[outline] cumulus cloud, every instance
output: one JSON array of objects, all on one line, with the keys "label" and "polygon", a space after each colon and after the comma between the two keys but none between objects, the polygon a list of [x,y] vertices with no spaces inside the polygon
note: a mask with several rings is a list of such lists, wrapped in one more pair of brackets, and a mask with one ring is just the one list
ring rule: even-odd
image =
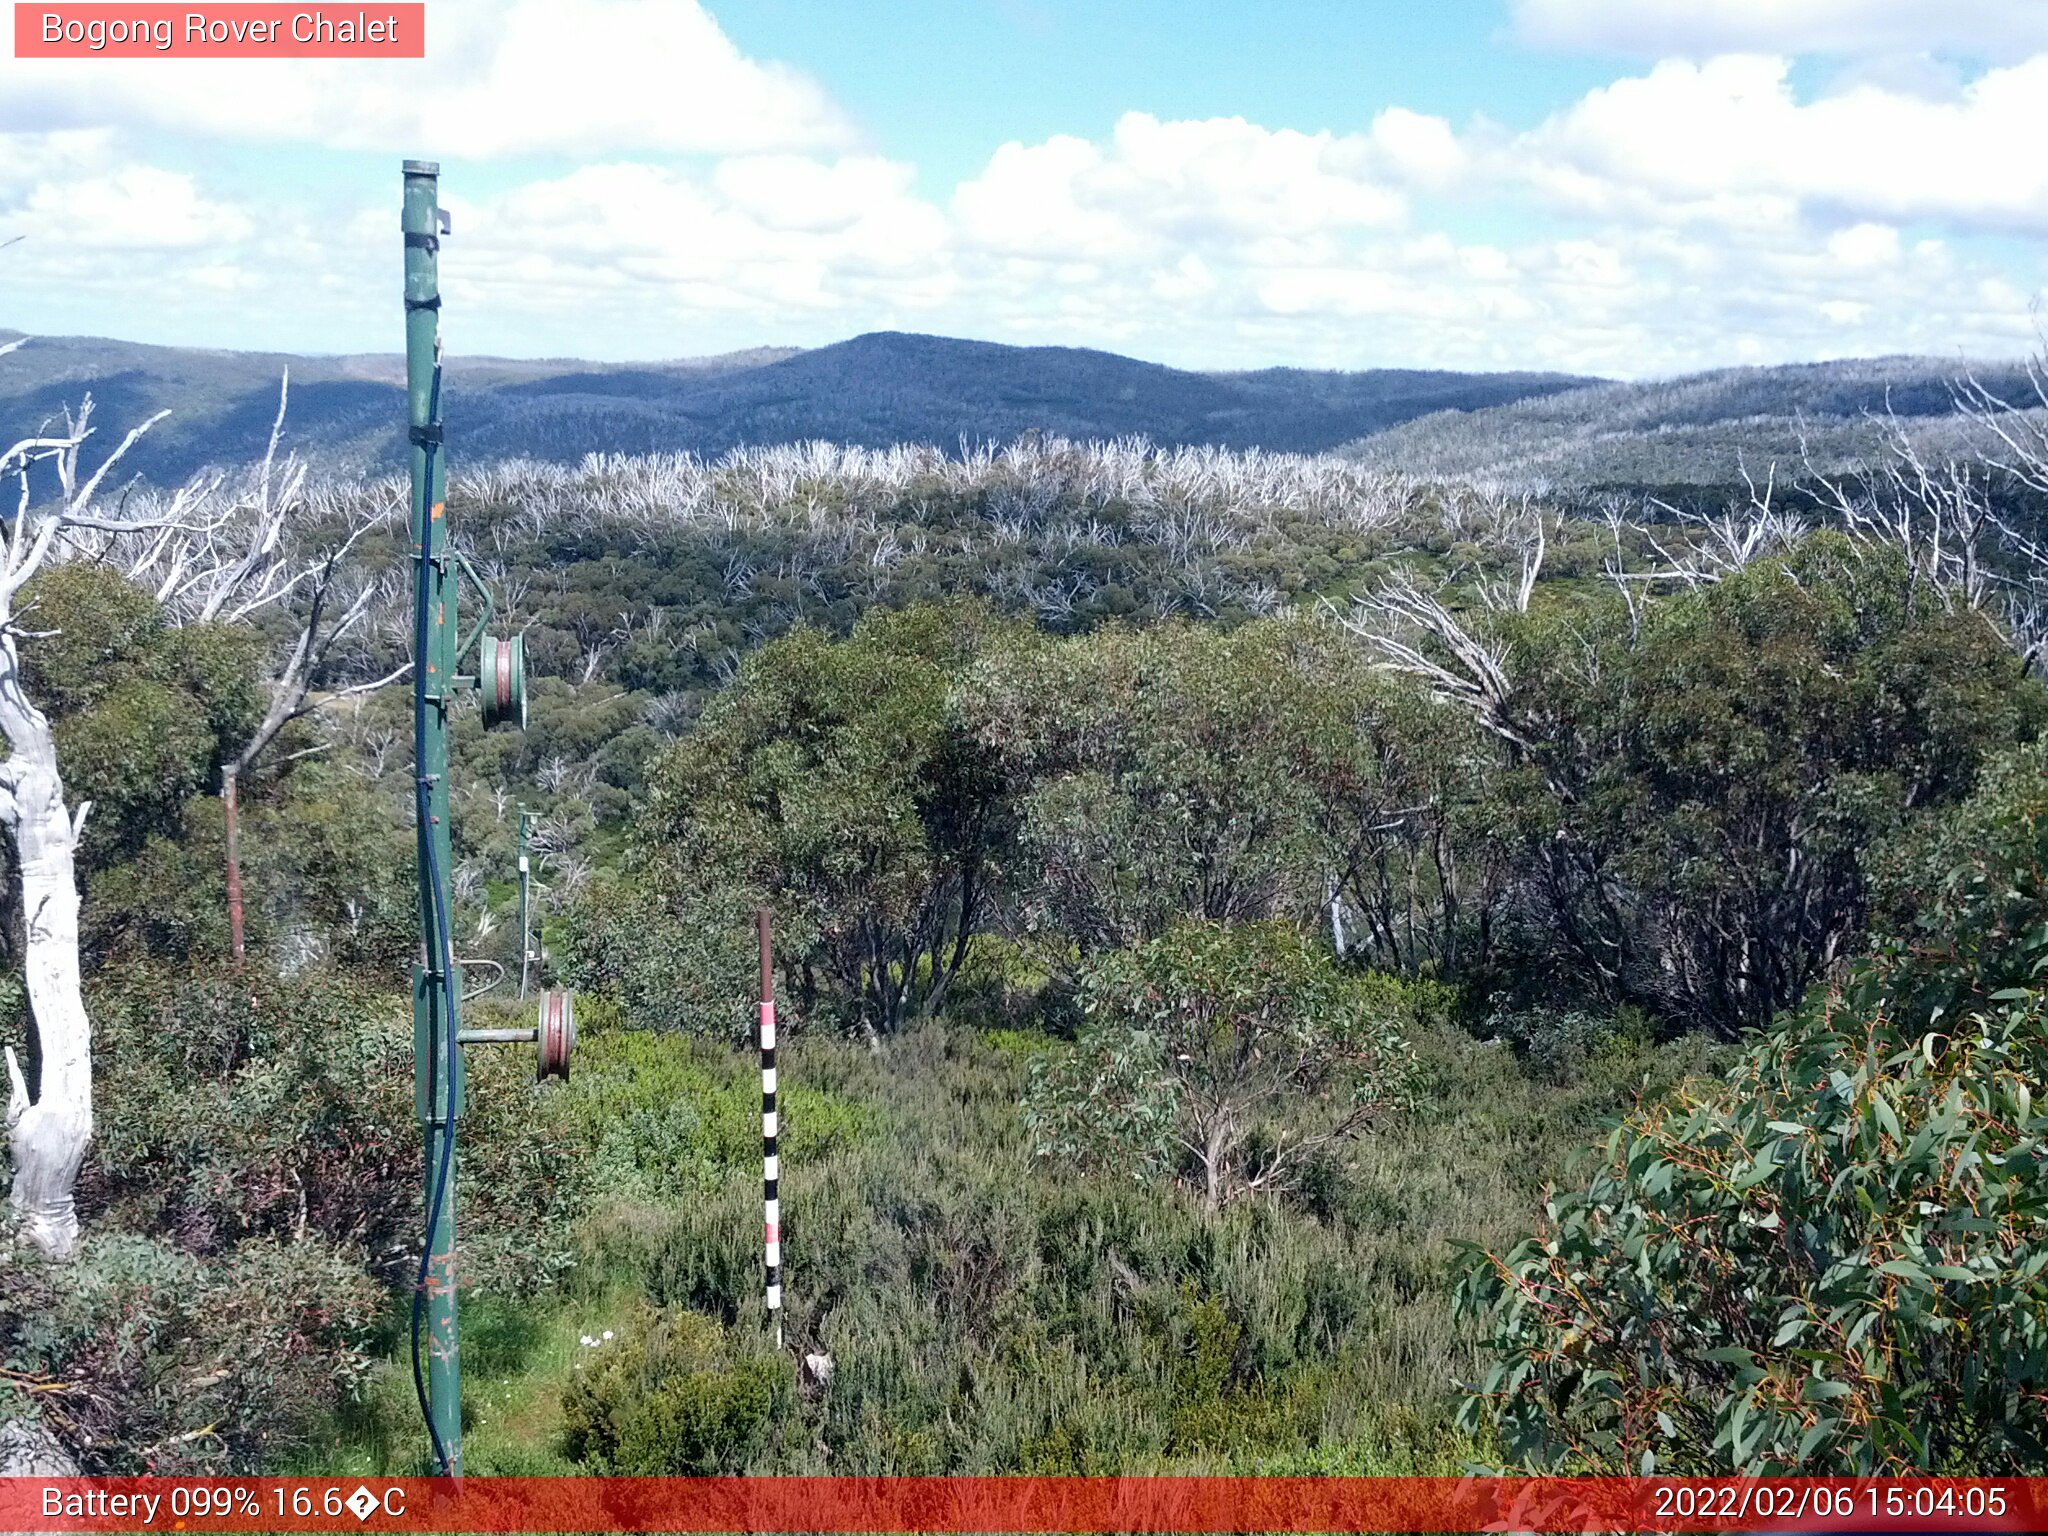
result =
[{"label": "cumulus cloud", "polygon": [[1947,102],[1864,84],[1803,103],[1794,96],[1787,59],[1733,55],[1698,64],[1675,60],[1593,91],[1513,145],[1513,159],[1562,203],[1604,213],[1648,197],[1680,211],[1740,219],[1745,201],[1767,209],[1785,203],[1839,211],[1844,218],[1939,219],[1972,228],[2048,230],[2048,165],[2012,151],[2027,140],[2048,82],[2048,53],[2019,64],[1987,71]]},{"label": "cumulus cloud", "polygon": [[681,319],[704,309],[745,316],[761,338],[807,313],[850,314],[862,303],[915,304],[917,290],[941,274],[949,233],[943,214],[914,195],[910,167],[874,157],[851,156],[831,161],[776,157],[728,160],[706,173],[627,162],[595,165],[478,201],[449,200],[458,228],[470,232],[451,252],[445,271],[451,294],[497,305],[518,294],[521,302],[566,312],[608,311],[681,334]]},{"label": "cumulus cloud", "polygon": [[[1148,113],[1128,113],[1119,119],[1106,145],[1060,135],[1032,147],[1013,142],[998,149],[982,174],[958,187],[953,206],[962,239],[981,249],[1027,256],[1154,261],[1175,259],[1180,251],[1272,237],[1289,238],[1399,225],[1405,214],[1405,196],[1380,170],[1386,156],[1374,136],[1271,130],[1238,118],[1163,122]],[[1430,123],[1406,113],[1398,136],[1410,160],[1436,170],[1445,152],[1407,122]]]},{"label": "cumulus cloud", "polygon": [[253,69],[245,61],[204,59],[0,60],[0,130],[114,126],[148,128],[184,135],[314,144],[325,148],[483,157],[525,154],[751,153],[840,147],[854,137],[842,112],[816,84],[788,66],[745,57],[696,0],[437,0],[428,10],[431,60],[281,60]]},{"label": "cumulus cloud", "polygon": [[1679,56],[1694,58],[1737,52],[1879,55],[1947,51],[1994,59],[2014,59],[2048,47],[2048,7],[2035,0],[1512,0],[1515,25],[1522,38],[1542,46],[1654,57]]},{"label": "cumulus cloud", "polygon": [[1152,236],[1153,210],[1139,204],[1131,229],[1084,252],[1055,245],[1034,255],[976,237],[868,164],[836,170],[840,196],[873,195],[861,218],[791,236],[774,213],[731,201],[717,185],[631,167],[589,171],[462,212],[471,240],[448,265],[464,314],[514,303],[558,309],[594,334],[621,334],[618,317],[635,316],[636,336],[719,336],[817,341],[889,324],[1026,342],[1110,346],[1187,365],[1417,365],[1562,368],[1632,376],[1723,363],[1889,351],[2019,351],[2028,339],[2025,295],[1988,265],[1877,219],[1826,227],[1797,214],[1736,230],[1654,220],[1585,220],[1582,231],[1543,238],[1459,240],[1441,231],[1361,226],[1183,248]]}]

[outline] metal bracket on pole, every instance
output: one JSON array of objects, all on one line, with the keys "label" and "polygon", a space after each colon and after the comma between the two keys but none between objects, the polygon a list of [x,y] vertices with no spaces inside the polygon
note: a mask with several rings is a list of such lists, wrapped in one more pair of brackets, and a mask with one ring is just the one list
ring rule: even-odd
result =
[{"label": "metal bracket on pole", "polygon": [[495,595],[459,547],[454,547],[453,554],[460,574],[466,576],[482,600],[483,608],[469,634],[457,644],[456,659],[458,664],[471,653],[496,611]]}]

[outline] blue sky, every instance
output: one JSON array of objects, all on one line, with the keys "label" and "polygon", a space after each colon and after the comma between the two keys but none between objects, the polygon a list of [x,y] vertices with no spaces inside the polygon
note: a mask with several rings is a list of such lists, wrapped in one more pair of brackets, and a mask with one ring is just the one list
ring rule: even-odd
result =
[{"label": "blue sky", "polygon": [[715,7],[722,26],[748,52],[799,62],[825,84],[887,152],[918,164],[921,189],[936,196],[977,172],[994,146],[1011,139],[1034,143],[1056,134],[1106,135],[1125,111],[1145,111],[1163,119],[1241,116],[1273,128],[1360,130],[1389,105],[1463,120],[1477,111],[1525,127],[1613,74],[1606,60],[1518,45],[1500,0],[1206,0],[1177,4],[1155,0],[901,0],[888,4],[820,4],[813,0],[745,0]]},{"label": "blue sky", "polygon": [[2048,4],[2032,0],[1266,0],[430,0],[426,62],[0,60],[0,238],[28,237],[0,256],[0,326],[283,351],[391,351],[398,158],[438,156],[458,230],[444,257],[453,350],[646,360],[907,328],[1011,342],[1101,346],[1187,367],[1549,367],[1622,376],[1878,352],[2008,356],[2032,347],[2048,229],[2048,162],[2028,152],[2048,78]]}]

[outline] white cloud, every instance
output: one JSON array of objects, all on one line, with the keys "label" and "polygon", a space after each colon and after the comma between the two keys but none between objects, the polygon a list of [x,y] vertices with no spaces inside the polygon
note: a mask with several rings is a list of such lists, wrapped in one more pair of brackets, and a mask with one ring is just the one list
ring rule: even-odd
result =
[{"label": "white cloud", "polygon": [[452,293],[500,302],[507,293],[525,293],[544,306],[638,312],[657,328],[700,307],[750,314],[761,335],[771,334],[790,311],[838,311],[887,294],[900,279],[926,285],[939,274],[949,235],[943,215],[913,195],[908,166],[856,155],[829,162],[780,157],[727,161],[706,175],[635,163],[598,164],[471,203],[451,199],[451,211],[467,236],[450,244],[443,271]]},{"label": "white cloud", "polygon": [[1738,220],[1750,200],[1778,219],[1786,202],[1840,211],[1841,216],[1889,219],[1938,218],[1976,227],[2048,230],[2048,161],[2019,152],[2032,136],[2048,81],[2048,54],[1979,76],[1952,101],[1935,101],[1864,85],[1804,103],[1796,99],[1785,58],[1732,55],[1697,64],[1670,59],[1647,73],[1596,89],[1519,141],[1512,151],[1519,168],[1562,203],[1590,212],[1617,212],[1647,197],[1675,212]]},{"label": "white cloud", "polygon": [[844,146],[853,138],[846,118],[816,84],[785,65],[746,58],[696,0],[437,0],[428,10],[429,59],[408,61],[144,59],[62,60],[0,58],[0,130],[112,126],[146,128],[184,135],[312,144],[326,148],[463,157],[551,154],[774,152]]},{"label": "white cloud", "polygon": [[[963,239],[985,250],[1035,256],[1076,255],[1161,261],[1186,248],[1399,225],[1407,206],[1400,191],[1375,172],[1384,157],[1372,136],[1270,130],[1237,118],[1163,122],[1147,113],[1128,113],[1119,120],[1107,145],[1061,135],[1031,147],[1012,142],[998,149],[982,175],[958,187],[953,205]],[[1433,147],[1412,130],[1406,134],[1412,159],[1428,160]]]},{"label": "white cloud", "polygon": [[47,181],[34,188],[25,199],[18,220],[42,242],[74,249],[154,250],[190,248],[234,242],[249,234],[253,223],[241,209],[203,197],[190,177],[144,166],[136,166],[81,180]]},{"label": "white cloud", "polygon": [[1380,161],[1393,176],[1415,185],[1434,188],[1453,182],[1467,167],[1470,156],[1447,120],[1393,106],[1381,112],[1372,123],[1371,137]]},{"label": "white cloud", "polygon": [[1698,58],[1733,52],[1881,55],[1944,51],[1988,58],[2014,59],[2048,47],[2048,7],[2035,0],[1512,0],[1516,29],[1524,39],[1545,46],[1656,57],[1679,56]]},{"label": "white cloud", "polygon": [[1201,256],[1190,252],[1170,269],[1154,272],[1149,285],[1154,296],[1169,303],[1184,304],[1198,300],[1213,292],[1218,285],[1215,274]]},{"label": "white cloud", "polygon": [[1847,268],[1865,270],[1893,266],[1900,260],[1901,244],[1898,231],[1890,226],[1870,223],[1862,223],[1837,232],[1827,242],[1828,254]]}]

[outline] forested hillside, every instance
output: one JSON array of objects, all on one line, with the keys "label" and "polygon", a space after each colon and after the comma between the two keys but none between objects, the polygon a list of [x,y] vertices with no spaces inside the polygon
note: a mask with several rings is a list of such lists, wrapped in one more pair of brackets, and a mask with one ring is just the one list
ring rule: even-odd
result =
[{"label": "forested hillside", "polygon": [[[526,1054],[473,1048],[459,1179],[472,1472],[1456,1472],[1471,1463],[1584,1469],[2048,1472],[2048,1184],[2043,1183],[2042,879],[2041,448],[2030,414],[1993,412],[2004,460],[1883,460],[1838,481],[1799,475],[1705,512],[1634,494],[1525,493],[1321,456],[1027,436],[1004,447],[793,447],[456,464],[447,515],[534,669],[525,731],[454,712],[454,889],[471,1024],[515,1020],[517,815],[536,811],[546,977],[576,990],[584,1035],[570,1082],[536,1084]],[[423,1470],[404,1327],[421,1212],[411,1077],[411,697],[399,684],[410,622],[402,485],[270,466],[190,493],[135,491],[122,515],[208,530],[203,544],[84,527],[21,589],[20,686],[49,718],[77,836],[97,1124],[77,1185],[82,1242],[68,1263],[16,1243],[0,1259],[0,1410],[91,1471]],[[787,1350],[763,1328],[752,914],[777,921]],[[1220,389],[1367,410],[1341,379],[1188,382],[1191,421]],[[234,764],[246,947],[233,953],[223,785]],[[33,923],[10,852],[5,959],[18,970]],[[200,600],[252,548],[260,602]],[[0,992],[0,1034],[31,1048],[26,995]],[[253,758],[248,748],[301,678],[304,705]],[[719,374],[737,393],[804,358]]]},{"label": "forested hillside", "polygon": [[1967,455],[1984,444],[1972,441],[1961,406],[1980,389],[2005,402],[2040,407],[2024,367],[2009,363],[1902,357],[1725,370],[1641,383],[1602,383],[1476,410],[1432,413],[1349,445],[1344,452],[1377,469],[1424,475],[1474,476],[1501,483],[1586,489],[1710,488],[1723,493],[1738,490],[1745,470],[1756,477],[1842,473],[1886,459],[1890,437],[1901,432],[1935,460]]},{"label": "forested hillside", "polygon": [[[690,452],[714,456],[734,447],[814,440],[877,448],[913,443],[952,452],[1035,433],[1087,438],[1143,437],[1162,445],[1207,445],[1314,452],[1427,412],[1488,406],[1585,382],[1558,374],[1478,374],[1386,369],[1347,373],[1276,369],[1236,374],[1193,373],[1086,349],[1010,346],[885,331],[805,352],[781,347],[639,367],[544,360],[451,359],[447,419],[459,425],[469,463],[528,457],[572,464],[590,453]],[[88,338],[54,338],[21,352],[0,384],[0,412],[27,423],[58,416],[89,390],[112,420],[137,421],[163,409],[172,413],[136,450],[126,467],[168,487],[209,465],[240,465],[262,454],[285,371],[295,382],[290,444],[331,472],[390,472],[403,466],[402,368],[394,357],[306,358],[146,346]]]}]

